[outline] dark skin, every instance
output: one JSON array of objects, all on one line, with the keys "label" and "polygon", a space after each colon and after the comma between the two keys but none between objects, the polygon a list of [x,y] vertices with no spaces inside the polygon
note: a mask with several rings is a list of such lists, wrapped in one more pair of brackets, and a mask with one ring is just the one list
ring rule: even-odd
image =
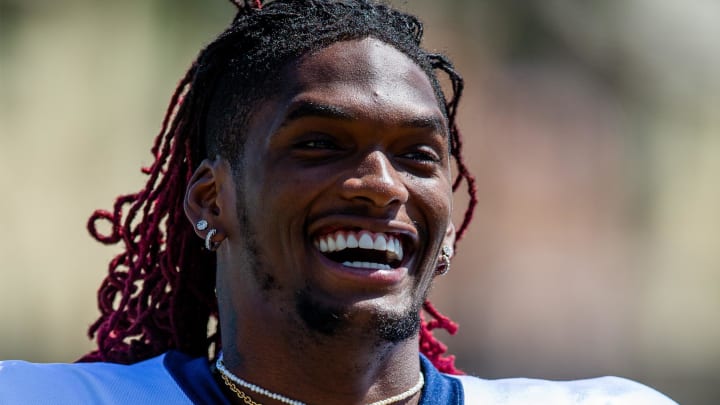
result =
[{"label": "dark skin", "polygon": [[[371,38],[336,43],[290,64],[281,72],[281,92],[270,96],[254,110],[248,125],[241,170],[234,173],[229,162],[219,157],[203,161],[191,180],[186,197],[186,213],[193,223],[205,218],[218,232],[214,240],[222,243],[217,252],[217,288],[225,365],[235,374],[269,390],[311,404],[360,404],[374,402],[403,392],[416,384],[419,375],[418,334],[392,342],[377,332],[377,319],[398,319],[420,307],[432,282],[442,244],[452,245],[455,230],[450,221],[452,198],[447,124],[426,74],[406,56],[383,42]],[[404,258],[389,269],[359,269],[333,261],[319,251],[315,241],[338,230],[394,235],[403,242]],[[313,329],[298,311],[298,295],[309,295],[318,308],[330,309],[341,320],[332,332]],[[249,392],[255,401],[270,405],[274,401]],[[403,403],[418,403],[419,393]]]}]

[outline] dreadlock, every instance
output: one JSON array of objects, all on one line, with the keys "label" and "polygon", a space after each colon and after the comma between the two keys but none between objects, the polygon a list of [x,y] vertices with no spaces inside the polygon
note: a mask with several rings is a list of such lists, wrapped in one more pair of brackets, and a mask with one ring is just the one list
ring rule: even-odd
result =
[{"label": "dreadlock", "polygon": [[[88,232],[103,244],[122,244],[124,250],[109,263],[109,271],[98,292],[100,316],[89,328],[89,336],[97,340],[97,349],[83,357],[79,361],[106,361],[120,363],[134,363],[173,349],[195,356],[208,356],[212,348],[216,354],[221,346],[219,330],[209,331],[209,325],[217,324],[218,308],[214,293],[215,253],[203,249],[183,211],[183,197],[193,171],[205,157],[221,155],[238,171],[245,125],[256,104],[274,90],[275,78],[282,67],[303,55],[336,42],[372,36],[395,47],[409,57],[427,73],[448,122],[451,154],[454,158],[458,172],[452,187],[454,192],[465,181],[470,200],[457,234],[458,240],[463,236],[471,219],[476,200],[474,180],[463,161],[460,134],[456,124],[456,115],[464,81],[445,56],[426,52],[420,46],[424,28],[416,18],[370,0],[278,0],[264,4],[259,0],[231,0],[239,9],[229,28],[203,50],[179,83],[171,99],[152,149],[153,163],[142,170],[148,177],[145,187],[138,192],[117,197],[112,212],[98,209],[88,220]],[[442,372],[461,373],[454,367],[454,356],[444,356],[447,348],[432,335],[432,329],[441,328],[454,335],[458,326],[426,301],[423,307],[432,320],[422,320],[420,331],[420,349]],[[447,99],[436,76],[437,70],[447,74],[452,87]],[[100,234],[96,225],[100,220],[109,221],[111,228],[108,234]]]}]

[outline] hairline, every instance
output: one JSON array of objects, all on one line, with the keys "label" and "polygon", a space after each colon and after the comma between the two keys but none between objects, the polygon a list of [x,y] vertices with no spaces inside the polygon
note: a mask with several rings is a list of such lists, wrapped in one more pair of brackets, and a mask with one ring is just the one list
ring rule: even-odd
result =
[{"label": "hairline", "polygon": [[[432,89],[438,106],[445,120],[443,127],[445,132],[449,133],[449,120],[444,93],[437,77],[430,66],[426,66],[414,56],[395,44],[371,33],[367,33],[353,37],[342,37],[328,42],[318,41],[313,43],[300,54],[289,57],[261,76],[259,80],[246,91],[238,90],[237,79],[231,77],[236,70],[229,69],[222,73],[215,82],[214,88],[209,96],[210,101],[201,130],[204,132],[204,138],[210,137],[215,140],[217,145],[215,153],[208,151],[206,158],[214,158],[218,155],[228,160],[236,176],[242,168],[242,154],[247,138],[248,124],[263,106],[281,94],[282,81],[276,79],[283,77],[282,73],[294,65],[299,65],[304,60],[337,43],[359,41],[371,38],[391,47],[406,56],[409,60],[423,71]],[[227,135],[227,131],[234,132],[239,138],[235,148],[236,156],[228,156],[226,149],[223,145]],[[226,118],[230,123],[223,128],[212,124],[217,121],[208,119],[216,109],[224,110],[223,114],[231,114]],[[417,56],[424,57],[428,54],[419,44],[414,46],[419,51]],[[241,107],[245,105],[249,106],[247,110],[243,112]],[[222,88],[233,89],[224,94]],[[218,103],[218,97],[225,99]]]}]

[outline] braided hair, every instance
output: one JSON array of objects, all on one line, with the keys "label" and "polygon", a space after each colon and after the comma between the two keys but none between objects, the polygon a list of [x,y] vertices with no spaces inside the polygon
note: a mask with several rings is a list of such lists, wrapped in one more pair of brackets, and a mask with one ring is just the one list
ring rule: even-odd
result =
[{"label": "braided hair", "polygon": [[[216,255],[205,249],[184,214],[183,198],[191,175],[202,160],[209,156],[222,156],[230,162],[234,170],[239,170],[245,125],[254,108],[278,84],[274,80],[281,68],[305,54],[341,41],[373,37],[391,45],[408,56],[427,73],[448,122],[451,154],[455,159],[457,175],[453,183],[453,192],[465,182],[470,199],[456,238],[461,239],[470,221],[476,201],[474,180],[463,162],[460,134],[456,125],[456,114],[463,86],[463,80],[445,56],[427,52],[420,47],[424,27],[417,18],[371,0],[277,0],[272,2],[231,0],[239,9],[230,26],[202,51],[178,84],[151,150],[155,160],[142,170],[149,178],[139,192],[118,196],[112,211],[96,210],[88,220],[88,232],[103,244],[122,244],[124,250],[110,261],[108,274],[97,293],[101,316],[89,327],[89,336],[97,340],[97,348],[79,360],[134,363],[173,349],[195,356],[208,356],[212,348],[216,354],[222,345],[217,325],[218,305],[214,294]],[[422,320],[420,330],[420,350],[442,371],[455,374],[454,357],[445,355],[447,348],[432,335],[432,329],[442,328],[454,335],[458,326],[426,301],[423,306],[431,320]],[[446,73],[451,85],[449,98],[445,96],[436,75],[438,71]],[[102,235],[95,225],[101,220],[111,222],[111,232]]]}]

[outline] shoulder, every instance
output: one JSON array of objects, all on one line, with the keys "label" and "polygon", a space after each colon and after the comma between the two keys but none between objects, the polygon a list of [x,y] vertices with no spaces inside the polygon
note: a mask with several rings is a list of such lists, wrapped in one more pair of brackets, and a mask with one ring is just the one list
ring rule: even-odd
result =
[{"label": "shoulder", "polygon": [[20,361],[0,361],[0,403],[45,404],[96,403],[111,404],[132,403],[136,404],[155,403],[191,403],[174,381],[163,364],[165,354],[151,359],[131,365],[123,365],[108,363],[83,363],[65,364],[57,363],[43,364]]},{"label": "shoulder", "polygon": [[674,401],[655,390],[637,382],[619,377],[604,377],[591,379],[568,381],[555,381],[521,378],[487,380],[469,376],[456,376],[463,386],[466,405],[481,404],[537,404],[568,405],[573,404],[592,405],[596,404],[627,405],[678,405]]}]

